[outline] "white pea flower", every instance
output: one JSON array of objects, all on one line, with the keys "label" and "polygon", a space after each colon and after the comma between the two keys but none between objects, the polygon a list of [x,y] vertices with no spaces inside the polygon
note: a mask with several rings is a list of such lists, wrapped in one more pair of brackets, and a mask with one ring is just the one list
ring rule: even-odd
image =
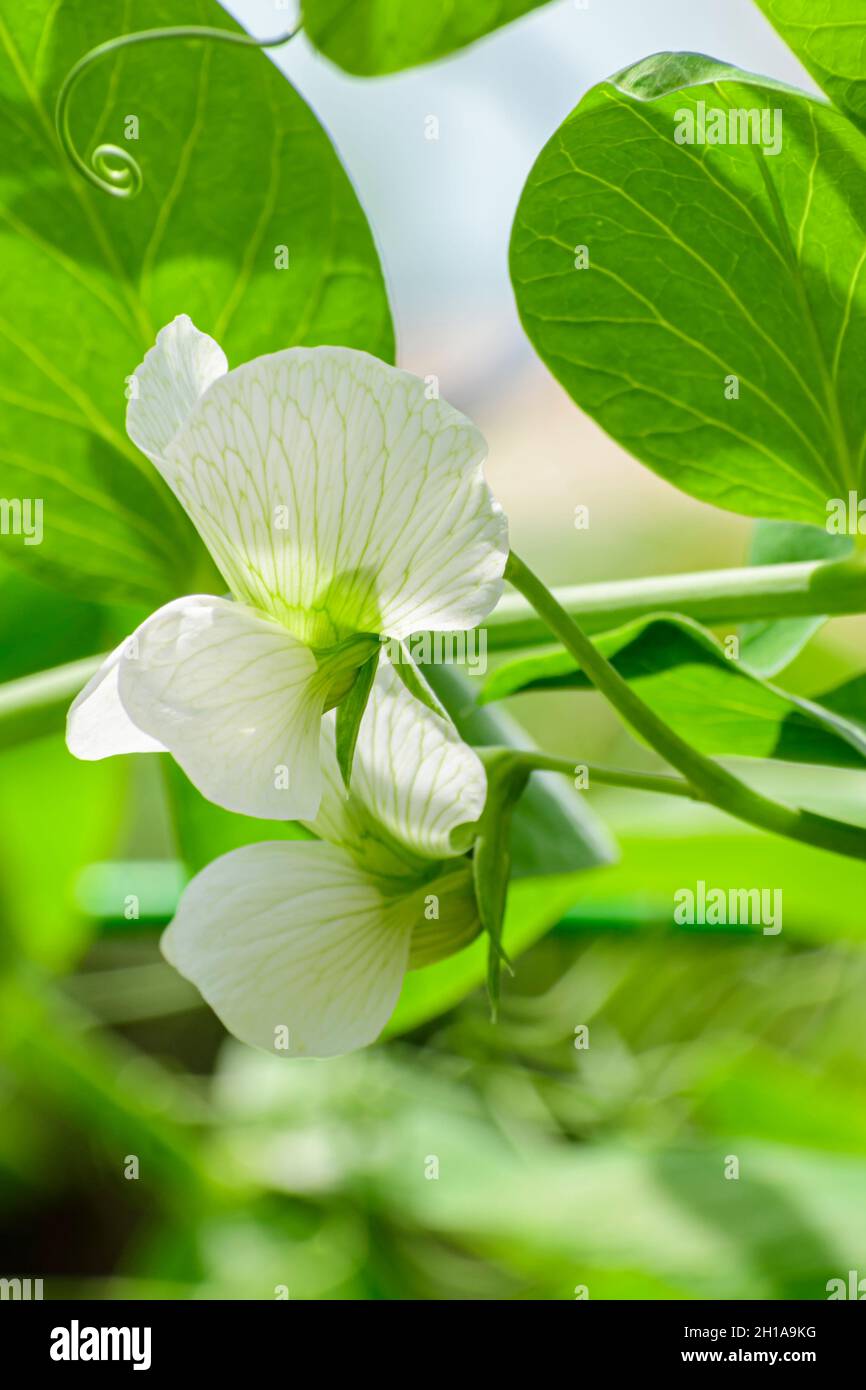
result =
[{"label": "white pea flower", "polygon": [[507,521],[482,478],[485,440],[468,419],[440,400],[427,399],[423,381],[362,352],[339,347],[294,348],[264,356],[229,371],[223,351],[184,314],[165,327],[135,373],[127,415],[128,436],[153,462],[197,527],[232,595],[177,598],[154,613],[111,655],[70,708],[67,737],[71,752],[86,760],[129,752],[168,750],[204,796],[234,812],[270,819],[312,818],[320,801],[319,730],[323,713],[340,702],[382,638],[403,639],[416,630],[463,630],[479,624],[499,600],[507,551]]},{"label": "white pea flower", "polygon": [[448,722],[410,696],[390,665],[381,666],[359,730],[350,792],[347,796],[337,767],[333,713],[322,722],[321,745],[324,791],[319,813],[308,826],[321,839],[259,843],[234,850],[210,864],[190,882],[162,939],[162,952],[178,971],[193,982],[230,1031],[247,1044],[288,1056],[328,1057],[374,1042],[394,1009],[406,970],[431,963],[465,946],[480,930],[470,862],[465,855],[486,798],[486,776],[481,762]]}]

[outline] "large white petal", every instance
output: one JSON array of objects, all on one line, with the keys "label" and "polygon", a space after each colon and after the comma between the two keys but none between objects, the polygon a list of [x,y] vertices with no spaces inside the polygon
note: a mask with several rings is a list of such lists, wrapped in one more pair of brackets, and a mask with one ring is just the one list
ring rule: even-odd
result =
[{"label": "large white petal", "polygon": [[119,696],[118,681],[120,663],[132,639],[128,638],[113,651],[75,699],[68,712],[66,738],[68,747],[74,756],[83,760],[96,760],[120,754],[164,751],[164,746],[136,727],[130,718]]},{"label": "large white petal", "polygon": [[198,330],[186,314],[178,316],[158,333],[155,343],[134,373],[126,419],[127,432],[134,443],[166,474],[164,455],[168,444],[184,423],[203,392],[219,377],[227,373],[228,365],[223,351],[213,339]]},{"label": "large white petal", "polygon": [[390,664],[380,664],[356,744],[350,792],[347,797],[336,763],[333,713],[323,720],[321,759],[325,784],[320,811],[310,827],[324,839],[349,846],[355,854],[380,872],[388,872],[387,863],[380,858],[376,841],[378,828],[387,832],[383,838],[410,852],[405,871],[412,873],[413,861],[445,858],[464,852],[467,847],[453,833],[458,827],[478,820],[485,806],[486,774],[478,755],[462,740],[451,722],[437,715],[410,695]]},{"label": "large white petal", "polygon": [[421,629],[460,629],[474,626],[490,612],[499,598],[507,552],[507,523],[481,476],[486,442],[469,420],[442,401],[428,399],[424,382],[367,354],[344,348],[291,349],[251,361],[213,382],[167,449],[166,477],[196,525],[236,597],[278,617],[311,646],[326,646],[354,631],[402,636]]},{"label": "large white petal", "polygon": [[321,842],[258,843],[232,852],[210,864],[186,888],[174,919],[162,937],[163,954],[181,973],[193,982],[230,1031],[246,1043],[280,1055],[326,1057],[350,1051],[375,1041],[396,1005],[408,959],[415,906],[405,899],[384,897],[374,880],[358,869],[346,852]]},{"label": "large white petal", "polygon": [[223,807],[244,815],[274,819],[310,818],[316,814],[322,789],[318,758],[320,727],[324,698],[314,655],[275,621],[240,604],[209,596],[194,596],[174,601],[157,611],[137,630],[119,667],[119,695],[135,726],[163,743],[203,795]]}]

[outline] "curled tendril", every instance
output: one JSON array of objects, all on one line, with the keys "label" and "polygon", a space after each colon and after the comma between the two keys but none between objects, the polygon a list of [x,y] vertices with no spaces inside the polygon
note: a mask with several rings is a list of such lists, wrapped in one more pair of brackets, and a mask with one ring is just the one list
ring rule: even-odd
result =
[{"label": "curled tendril", "polygon": [[243,33],[214,27],[200,26],[159,28],[116,37],[91,49],[70,69],[58,93],[55,115],[56,129],[62,148],[73,165],[91,184],[114,197],[129,198],[136,196],[144,185],[140,165],[128,150],[113,144],[102,143],[93,150],[88,163],[76,150],[69,126],[69,109],[71,97],[80,78],[90,66],[124,47],[146,43],[176,39],[210,40],[263,49],[281,46],[296,36],[302,26],[298,25],[294,29],[271,39],[259,39]]}]

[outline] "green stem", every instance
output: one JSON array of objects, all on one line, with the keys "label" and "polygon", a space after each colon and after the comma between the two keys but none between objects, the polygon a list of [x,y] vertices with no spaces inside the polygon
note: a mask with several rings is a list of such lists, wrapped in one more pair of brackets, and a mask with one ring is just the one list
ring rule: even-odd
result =
[{"label": "green stem", "polygon": [[699,797],[743,821],[769,831],[822,848],[866,860],[866,832],[863,828],[839,822],[772,801],[751,789],[716,762],[697,751],[653,712],[612,666],[533,572],[511,551],[505,577],[522,593],[557,639],[575,659],[589,679],[634,730],[687,780]]},{"label": "green stem", "polygon": [[[852,560],[789,563],[616,581],[553,590],[560,607],[569,615],[579,615],[584,632],[593,633],[612,629],[641,616],[662,611],[675,612],[709,625],[800,616],[830,616],[866,612],[866,568],[862,556]],[[485,621],[489,649],[498,650],[530,645],[543,639],[545,627],[521,595],[505,595],[496,609]]]},{"label": "green stem", "polygon": [[585,771],[590,787],[593,783],[678,796],[696,800],[703,799],[685,779],[666,774],[633,772],[628,770],[613,769],[585,762],[576,763],[571,760],[534,751],[514,753],[515,760],[534,771],[549,771],[562,773],[574,777],[578,767]]}]

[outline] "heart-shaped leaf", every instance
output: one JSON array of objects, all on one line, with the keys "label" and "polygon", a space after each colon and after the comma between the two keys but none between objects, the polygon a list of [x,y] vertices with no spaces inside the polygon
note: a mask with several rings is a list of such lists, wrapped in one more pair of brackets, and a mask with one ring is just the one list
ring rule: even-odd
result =
[{"label": "heart-shaped leaf", "polygon": [[659,54],[593,88],[546,145],[531,172],[517,210],[511,245],[511,271],[522,322],[538,352],[575,401],[642,462],[693,496],[737,512],[827,525],[829,501],[861,493],[866,456],[866,236],[866,138],[832,106],[694,54]]}]

